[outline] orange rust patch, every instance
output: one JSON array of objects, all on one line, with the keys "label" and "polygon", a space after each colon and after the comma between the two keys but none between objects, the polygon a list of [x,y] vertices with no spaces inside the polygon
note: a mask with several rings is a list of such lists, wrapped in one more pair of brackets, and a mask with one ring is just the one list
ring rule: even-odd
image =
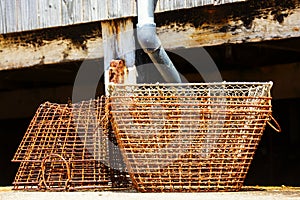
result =
[{"label": "orange rust patch", "polygon": [[109,75],[109,82],[116,83],[116,84],[120,84],[124,83],[125,80],[128,74],[128,70],[125,64],[125,61],[123,60],[113,60],[110,62]]}]

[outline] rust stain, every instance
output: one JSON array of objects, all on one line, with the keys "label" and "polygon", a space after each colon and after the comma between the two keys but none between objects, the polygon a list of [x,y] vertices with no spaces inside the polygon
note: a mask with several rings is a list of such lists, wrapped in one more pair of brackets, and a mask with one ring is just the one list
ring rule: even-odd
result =
[{"label": "rust stain", "polygon": [[[127,18],[125,19],[117,19],[106,21],[104,21],[100,24],[102,24],[102,30],[104,33],[102,33],[104,37],[107,36],[111,37],[113,40],[121,42],[122,38],[122,32],[127,29],[126,27],[131,25],[132,20],[131,18]],[[105,28],[104,30],[103,28],[104,26]]]},{"label": "rust stain", "polygon": [[125,64],[125,61],[123,60],[113,60],[110,62],[109,75],[109,81],[110,83],[123,84],[128,75],[128,69]]},{"label": "rust stain", "polygon": [[86,50],[87,48],[86,44],[88,40],[98,38],[101,34],[101,28],[99,23],[90,23],[88,24],[75,25],[71,27],[68,26],[52,28],[22,32],[4,34],[0,34],[0,39],[1,45],[8,45],[16,44],[25,47],[33,47],[35,48],[44,46],[48,43],[57,40],[70,40],[74,47],[79,49]]},{"label": "rust stain", "polygon": [[298,32],[300,30],[299,27],[295,27],[294,26],[293,31]]}]

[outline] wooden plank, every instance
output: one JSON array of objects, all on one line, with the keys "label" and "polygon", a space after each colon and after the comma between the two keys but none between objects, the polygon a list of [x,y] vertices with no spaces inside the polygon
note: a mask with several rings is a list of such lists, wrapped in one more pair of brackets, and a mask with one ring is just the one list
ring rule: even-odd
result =
[{"label": "wooden plank", "polygon": [[22,3],[24,1],[20,0],[16,0],[16,16],[17,26],[17,30],[22,30],[20,31],[31,29],[36,29],[37,27],[37,16],[38,18],[37,11],[37,5],[35,0],[27,0],[27,2],[26,4]]},{"label": "wooden plank", "polygon": [[74,8],[73,12],[74,24],[79,23],[81,23],[83,20],[82,1],[84,0],[74,0],[74,5],[73,9]]},{"label": "wooden plank", "polygon": [[74,13],[73,15],[74,9],[74,1],[70,0],[62,0],[61,3],[61,19],[62,25],[65,25],[74,24]]},{"label": "wooden plank", "polygon": [[92,9],[93,11],[92,7],[91,2],[90,0],[85,0],[83,1],[82,2],[82,8],[81,6],[82,12],[82,22],[85,22],[92,21],[92,13],[93,15]]},{"label": "wooden plank", "polygon": [[[27,10],[27,6],[25,5],[21,5],[19,0],[14,1],[16,2],[16,15],[17,21],[16,19],[17,24],[16,25],[18,30],[23,30],[23,27],[27,27],[29,28],[28,18],[27,14],[29,14],[25,11]],[[23,19],[25,20],[20,20],[21,17],[25,18]]]},{"label": "wooden plank", "polygon": [[128,67],[133,66],[134,64],[135,44],[134,35],[133,24],[131,19],[121,19],[119,20],[105,21],[101,22],[103,42],[104,56],[105,60],[104,61],[105,69],[108,69],[110,61],[117,58],[124,59]]},{"label": "wooden plank", "polygon": [[[261,10],[259,14],[256,10],[254,18],[249,22],[245,23],[241,20],[245,17],[243,13],[238,17],[232,19],[231,15],[226,16],[212,17],[210,22],[204,23],[200,25],[193,24],[194,18],[203,17],[203,12],[193,9],[196,12],[192,15],[181,13],[192,20],[190,22],[180,23],[176,17],[166,22],[162,22],[165,18],[161,14],[156,18],[158,26],[157,29],[159,37],[165,49],[188,48],[195,48],[203,46],[207,46],[234,43],[258,42],[276,39],[284,39],[296,37],[300,37],[300,26],[299,22],[300,16],[300,8],[288,10],[288,15],[284,19],[279,21],[274,19],[274,13]],[[46,34],[43,30],[28,34],[28,33],[19,34],[19,37],[13,36],[0,37],[0,70],[27,67],[43,64],[50,64],[64,62],[84,60],[89,56],[91,58],[100,58],[104,56],[103,42],[105,30],[109,34],[117,33],[116,27],[121,27],[109,21],[104,21],[101,23],[106,24],[106,29],[101,30],[97,23],[79,26],[79,31],[67,28],[53,29],[59,35],[61,35],[62,30],[75,31],[80,38],[87,38],[84,42],[84,48],[77,44],[72,43],[72,38],[57,38],[47,39]],[[85,35],[80,32],[82,26],[85,30],[90,28],[84,26],[91,26],[96,24],[97,28],[93,27],[93,30]],[[121,24],[127,28],[122,27],[120,28],[127,31],[129,22],[133,18],[125,18]],[[216,7],[216,11],[224,11],[223,7]],[[35,44],[36,40],[42,41],[42,44]],[[105,61],[107,67],[110,60]],[[115,44],[111,41],[111,48]],[[191,13],[188,9],[186,13]],[[115,40],[120,40],[120,38],[115,38]],[[36,47],[32,48],[33,43]],[[52,36],[56,34],[53,31]],[[126,44],[117,44],[123,46]],[[107,27],[111,26],[112,30]],[[113,58],[112,54],[109,58]],[[120,52],[121,55],[125,53]],[[130,26],[132,27],[132,21]],[[178,17],[183,18],[183,16]]]},{"label": "wooden plank", "polygon": [[[156,12],[162,12],[172,10],[183,9],[195,7],[211,5],[215,4],[215,1],[213,0],[159,0],[158,3],[156,10]],[[238,1],[242,1],[240,0],[231,0],[236,2]],[[225,2],[223,2],[218,3],[221,4]]]},{"label": "wooden plank", "polygon": [[57,26],[61,26],[62,22],[61,21],[61,9],[61,0],[47,0],[48,2],[46,6],[48,10],[46,17],[46,21],[47,21],[46,27],[48,26],[52,27]]},{"label": "wooden plank", "polygon": [[89,21],[96,21],[100,18],[100,14],[101,14],[98,6],[96,5],[98,5],[98,1],[96,0],[90,0],[91,10],[91,20]]},{"label": "wooden plank", "polygon": [[37,27],[42,28],[46,27],[46,23],[44,19],[45,18],[44,16],[46,15],[42,14],[46,12],[44,7],[44,3],[40,2],[42,1],[37,1],[38,13],[38,17],[39,15],[38,19],[38,23]]},{"label": "wooden plank", "polygon": [[111,18],[118,18],[120,13],[119,10],[119,0],[106,0],[107,8],[108,17]]},{"label": "wooden plank", "polygon": [[214,5],[221,5],[222,4],[235,2],[232,0],[214,0]]},{"label": "wooden plank", "polygon": [[102,19],[108,18],[108,11],[107,4],[106,2],[102,4],[97,4],[97,5],[99,12],[99,18]]},{"label": "wooden plank", "polygon": [[136,13],[136,5],[134,1],[123,0],[119,0],[119,7],[122,14],[123,11],[123,13],[121,16],[119,12],[119,17],[123,17],[132,16],[132,13]]},{"label": "wooden plank", "polygon": [[70,25],[80,23],[84,22],[83,21],[83,4],[81,4],[85,1],[79,0],[62,0],[61,7],[61,17],[62,25]]},{"label": "wooden plank", "polygon": [[99,0],[84,0],[86,1],[82,1],[83,5],[83,9],[82,7],[83,13],[83,21],[88,22],[97,21],[102,18],[102,12],[100,7],[104,5],[103,4],[99,4],[98,1]]},{"label": "wooden plank", "polygon": [[15,0],[5,1],[5,2],[5,14],[6,24],[6,28],[7,32],[13,32],[17,31],[17,28],[16,23],[17,25],[16,16],[16,9]]},{"label": "wooden plank", "polygon": [[[165,26],[158,27],[159,36],[163,44],[166,49],[174,49],[180,47],[190,48],[228,43],[255,42],[267,40],[283,38],[300,37],[300,26],[299,24],[300,10],[296,8],[291,15],[286,18],[285,22],[280,24],[271,19],[254,19],[252,28],[248,29],[241,25],[235,32],[224,33],[219,31],[225,24],[210,24],[210,28],[206,28],[205,31],[201,29],[197,29],[188,25],[180,27],[179,30]],[[93,54],[92,53],[92,58],[99,58],[104,56],[102,48],[102,38],[99,29],[98,33],[86,41],[86,50],[73,45],[68,39],[48,41],[40,47],[33,49],[30,43],[22,42],[22,40],[10,38],[2,39],[0,41],[1,50],[0,55],[3,59],[0,60],[0,70],[23,67],[33,66],[42,63],[52,63],[76,60],[84,60],[90,52],[98,52]],[[36,36],[29,36],[25,39],[29,41]],[[239,22],[239,20],[235,21],[229,21],[229,23],[234,24]],[[67,55],[64,57],[61,55]]]},{"label": "wooden plank", "polygon": [[[45,28],[68,25],[83,23],[93,21],[97,21],[136,16],[136,0],[57,0],[0,0],[2,8],[1,17],[0,34],[20,31],[24,31]],[[228,3],[244,1],[245,0],[159,0],[156,8],[156,12],[163,12],[173,10],[196,7],[200,6],[216,4],[216,5]]]},{"label": "wooden plank", "polygon": [[[39,17],[37,13],[38,13],[38,10],[37,5],[35,0],[28,0],[28,3],[26,8],[27,8],[25,12],[27,12],[27,14],[29,18],[28,21],[29,19],[29,28],[30,30],[34,29],[33,30],[38,28],[37,23],[38,25],[38,17]],[[28,28],[24,26],[23,29],[23,30],[27,30]]]},{"label": "wooden plank", "polygon": [[[300,26],[299,22],[300,16],[300,7],[286,11],[283,13],[288,13],[284,17],[276,19],[276,15],[272,12],[266,12],[262,9],[256,11],[257,15],[251,16],[251,21],[242,21],[247,18],[249,15],[245,17],[243,15],[233,18],[231,14],[227,16],[213,16],[207,11],[206,19],[210,19],[210,20],[200,25],[195,19],[199,17],[196,11],[188,17],[183,14],[178,16],[181,20],[174,19],[174,24],[170,20],[167,24],[158,26],[157,31],[162,42],[165,48],[176,48],[183,47],[187,48],[191,47],[217,45],[227,43],[259,42],[262,41],[283,38],[299,37],[300,33]],[[222,7],[218,7],[214,12],[223,12]],[[205,10],[200,17],[204,17]],[[157,21],[161,20],[158,17]]]},{"label": "wooden plank", "polygon": [[6,17],[5,4],[5,0],[0,0],[0,34],[2,30],[2,32],[7,32],[6,27],[7,26],[6,23]]},{"label": "wooden plank", "polygon": [[132,19],[128,19],[121,19],[117,20],[105,21],[101,22],[103,41],[104,59],[105,81],[105,88],[106,94],[108,94],[108,90],[107,86],[109,82],[109,68],[111,60],[116,59],[123,59],[129,71],[128,79],[128,83],[136,83],[135,63],[135,45],[133,25]]},{"label": "wooden plank", "polygon": [[45,1],[37,1],[38,7],[38,27],[40,28],[44,28],[48,26],[47,18],[48,12],[48,7],[46,3],[44,3],[48,0],[43,0]]}]

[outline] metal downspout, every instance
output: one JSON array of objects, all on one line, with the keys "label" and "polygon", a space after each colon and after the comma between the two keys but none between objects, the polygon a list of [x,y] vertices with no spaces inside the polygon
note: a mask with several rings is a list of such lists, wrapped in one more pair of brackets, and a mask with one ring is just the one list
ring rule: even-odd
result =
[{"label": "metal downspout", "polygon": [[140,44],[143,49],[148,55],[162,76],[166,82],[171,83],[180,83],[182,82],[179,74],[177,70],[164,49],[161,44],[161,42],[157,35],[156,30],[156,25],[154,21],[154,13],[155,7],[157,0],[137,0],[138,23],[137,26],[137,38]]}]

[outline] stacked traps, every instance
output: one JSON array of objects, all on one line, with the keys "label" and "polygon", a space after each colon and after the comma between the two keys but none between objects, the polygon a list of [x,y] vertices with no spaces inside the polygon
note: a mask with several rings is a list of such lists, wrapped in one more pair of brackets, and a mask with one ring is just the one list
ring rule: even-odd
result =
[{"label": "stacked traps", "polygon": [[110,85],[111,95],[110,102],[112,121],[117,140],[123,154],[131,178],[135,188],[142,192],[177,192],[222,191],[238,191],[242,186],[253,157],[266,125],[271,120],[271,97],[270,92],[273,82],[261,83],[243,83],[222,82],[218,83],[168,84],[160,84]]},{"label": "stacked traps", "polygon": [[[125,171],[125,165],[118,162],[123,162],[118,148],[114,146],[115,137],[109,130],[109,123],[106,108],[106,97],[101,97],[96,99],[72,104],[58,104],[47,102],[43,103],[38,109],[28,128],[22,141],[13,159],[16,162],[20,162],[20,166],[13,183],[14,189],[33,190],[39,190],[43,189],[50,190],[70,190],[91,189],[119,187],[128,187],[129,180]],[[111,164],[115,167],[113,170]]]}]

